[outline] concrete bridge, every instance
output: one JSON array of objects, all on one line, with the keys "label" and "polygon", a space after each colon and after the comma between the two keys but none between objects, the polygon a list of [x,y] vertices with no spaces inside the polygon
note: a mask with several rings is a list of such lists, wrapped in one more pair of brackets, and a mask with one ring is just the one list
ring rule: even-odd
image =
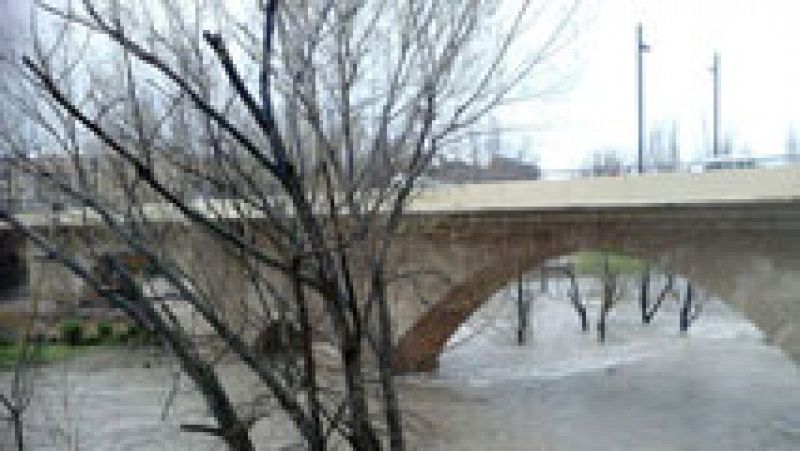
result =
[{"label": "concrete bridge", "polygon": [[[417,286],[395,293],[399,331],[395,355],[395,367],[404,372],[434,369],[438,356],[452,333],[497,290],[514,281],[519,273],[534,270],[548,259],[581,250],[604,250],[624,253],[649,260],[686,277],[709,292],[729,302],[763,331],[770,342],[784,350],[796,361],[800,361],[800,167],[770,169],[717,171],[701,174],[670,174],[588,179],[558,182],[514,182],[458,186],[430,191],[416,200],[406,223],[407,231],[398,242],[396,262],[405,267],[431,268],[431,276],[417,281]],[[427,303],[412,302],[416,295],[423,295]]]},{"label": "concrete bridge", "polygon": [[[511,182],[440,187],[421,192],[413,201],[393,250],[394,270],[416,272],[414,279],[389,290],[397,322],[395,364],[398,371],[431,370],[451,334],[496,291],[515,279],[520,272],[533,271],[546,260],[581,250],[608,250],[643,258],[691,279],[693,283],[731,303],[763,331],[769,341],[800,362],[800,167],[719,171],[700,174],[670,174],[588,179],[558,182]],[[179,249],[196,248],[186,259],[201,262],[204,272],[211,268],[231,268],[208,250],[210,245],[184,237],[173,244]],[[225,292],[237,289],[236,270],[224,275]],[[25,247],[8,236],[3,239],[5,249]]]}]

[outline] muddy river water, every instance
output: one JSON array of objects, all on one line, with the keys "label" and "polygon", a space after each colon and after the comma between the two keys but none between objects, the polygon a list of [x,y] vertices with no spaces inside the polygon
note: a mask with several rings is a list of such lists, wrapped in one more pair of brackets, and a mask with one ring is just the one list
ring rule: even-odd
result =
[{"label": "muddy river water", "polygon": [[[497,296],[453,337],[434,374],[404,376],[400,382],[400,393],[414,439],[414,449],[508,450],[800,450],[800,369],[779,350],[764,343],[761,333],[719,301],[707,301],[702,313],[685,337],[678,332],[677,305],[668,304],[651,325],[642,325],[634,303],[620,305],[610,316],[608,342],[599,346],[593,332],[581,334],[575,313],[561,296],[539,297],[533,305],[526,345],[516,346],[514,304]],[[30,449],[141,450],[190,450],[221,449],[220,443],[205,436],[178,432],[179,423],[189,420],[204,421],[203,406],[189,388],[181,389],[167,416],[163,411],[175,367],[168,360],[144,349],[121,353],[93,353],[48,368],[37,375],[36,396],[26,418]],[[266,422],[257,426],[253,436],[261,449],[297,449],[295,433],[280,422]],[[0,426],[1,449],[10,448],[11,435]]]}]

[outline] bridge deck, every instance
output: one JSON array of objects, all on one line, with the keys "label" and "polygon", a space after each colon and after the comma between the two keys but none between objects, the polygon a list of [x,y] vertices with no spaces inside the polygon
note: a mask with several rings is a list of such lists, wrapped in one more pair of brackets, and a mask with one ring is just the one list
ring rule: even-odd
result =
[{"label": "bridge deck", "polygon": [[[408,208],[408,214],[454,214],[479,212],[571,210],[584,208],[599,209],[682,206],[767,205],[771,203],[800,202],[800,165],[776,168],[758,169],[722,170],[698,174],[680,173],[635,175],[580,179],[565,181],[516,181],[442,186],[420,191]],[[241,213],[256,218],[264,215],[245,205],[234,208],[235,200],[212,199],[193,201],[193,208],[211,218],[237,219]],[[87,209],[74,208],[58,213],[58,224],[78,226],[91,222],[99,222],[99,216]],[[183,216],[176,208],[162,203],[145,204],[145,213],[152,221],[183,221]],[[17,216],[25,223],[34,226],[43,226],[52,223],[52,215],[37,213],[24,213]],[[0,229],[6,229],[10,226],[0,220]]]},{"label": "bridge deck", "polygon": [[800,201],[800,166],[765,169],[723,170],[698,174],[677,173],[579,179],[567,181],[521,181],[445,186],[423,192],[413,201],[410,211],[422,213],[442,213],[492,210],[505,211],[567,209],[584,207],[593,208],[687,205],[756,204]]}]

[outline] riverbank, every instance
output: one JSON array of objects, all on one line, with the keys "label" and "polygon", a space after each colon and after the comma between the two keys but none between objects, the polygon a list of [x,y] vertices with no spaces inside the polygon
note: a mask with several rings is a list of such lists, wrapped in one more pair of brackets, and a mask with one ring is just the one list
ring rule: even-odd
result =
[{"label": "riverbank", "polygon": [[[37,365],[45,365],[50,364],[71,358],[79,353],[80,349],[72,346],[59,344],[44,344],[36,347],[31,351],[31,362]],[[13,370],[17,364],[23,351],[23,347],[17,343],[12,345],[0,345],[0,372]]]}]

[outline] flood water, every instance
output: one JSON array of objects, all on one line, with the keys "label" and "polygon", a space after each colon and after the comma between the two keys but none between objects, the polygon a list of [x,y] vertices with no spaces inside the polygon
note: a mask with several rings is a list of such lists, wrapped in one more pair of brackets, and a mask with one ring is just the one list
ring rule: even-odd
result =
[{"label": "flood water", "polygon": [[[451,349],[443,355],[437,375],[418,380],[425,387],[439,386],[455,393],[452,409],[430,406],[432,418],[448,418],[441,428],[443,438],[435,444],[438,449],[646,450],[800,450],[800,371],[780,350],[764,344],[762,334],[741,316],[719,301],[709,300],[685,337],[678,332],[678,303],[668,302],[650,325],[642,325],[638,306],[633,302],[617,306],[610,314],[606,344],[598,345],[592,320],[589,334],[580,333],[578,317],[562,296],[537,297],[533,304],[532,323],[525,346],[516,346],[514,300],[497,297],[483,310],[494,311],[472,319],[451,341]],[[599,311],[597,298],[589,301],[590,314]]]},{"label": "flood water", "polygon": [[[401,377],[400,390],[413,449],[514,450],[800,450],[800,370],[778,349],[765,345],[761,333],[719,301],[706,301],[701,315],[685,337],[678,332],[677,304],[669,301],[651,325],[642,325],[636,303],[621,304],[610,315],[607,342],[599,346],[594,331],[582,334],[575,313],[556,286],[550,296],[538,295],[533,305],[526,346],[516,346],[514,302],[499,294],[455,335],[436,373]],[[93,353],[49,368],[37,376],[36,396],[27,418],[30,449],[137,450],[202,450],[223,448],[219,442],[207,436],[178,432],[179,423],[206,421],[201,403],[188,387],[182,387],[168,414],[161,418],[175,369],[168,359],[145,350],[116,353]],[[253,435],[260,449],[293,449],[297,437],[283,421],[266,420],[258,424]],[[10,448],[11,435],[0,429],[3,449]],[[590,312],[597,312],[596,300],[589,299]],[[240,377],[231,372],[228,381]]]}]

